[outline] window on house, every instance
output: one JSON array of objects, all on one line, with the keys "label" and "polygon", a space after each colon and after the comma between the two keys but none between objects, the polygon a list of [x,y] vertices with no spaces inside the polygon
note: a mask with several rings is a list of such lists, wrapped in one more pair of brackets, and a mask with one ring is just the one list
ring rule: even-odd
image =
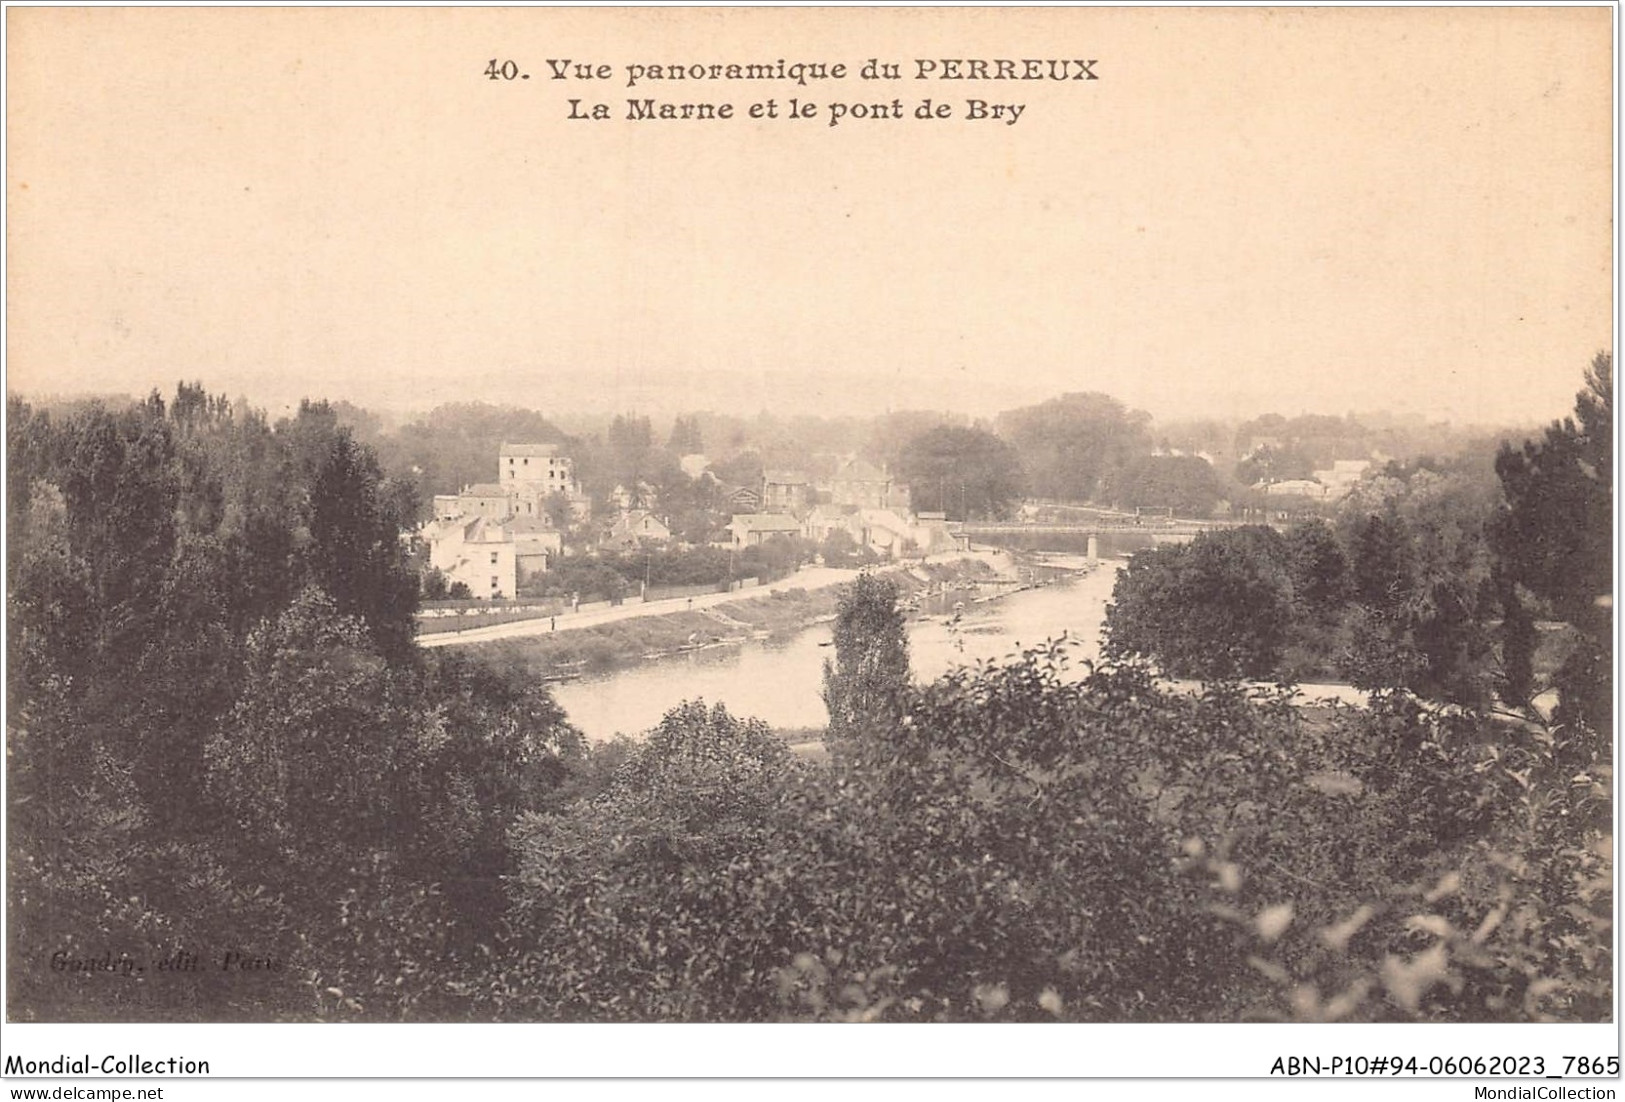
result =
[{"label": "window on house", "polygon": [[492,576],[490,583],[490,587],[493,591],[499,589],[499,580],[497,576]]},{"label": "window on house", "polygon": [[493,565],[497,564],[498,560],[498,552],[494,551],[490,553],[490,560]]},{"label": "window on house", "polygon": [[528,457],[526,457],[523,462],[523,466],[524,465],[528,466]]}]

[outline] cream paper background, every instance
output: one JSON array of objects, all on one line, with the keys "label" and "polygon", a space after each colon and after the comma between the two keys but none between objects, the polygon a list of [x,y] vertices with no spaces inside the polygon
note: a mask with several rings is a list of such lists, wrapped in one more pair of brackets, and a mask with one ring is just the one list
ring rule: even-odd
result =
[{"label": "cream paper background", "polygon": [[[405,413],[455,399],[606,411],[710,408],[845,413],[923,406],[988,413],[1073,390],[1102,390],[1162,417],[1387,409],[1449,420],[1541,422],[1566,413],[1592,353],[1613,346],[1613,18],[1608,7],[1411,9],[126,9],[10,8],[6,13],[7,390],[27,394],[140,393],[192,378],[280,413],[307,393]],[[1262,1075],[1275,1054],[1618,1052],[1615,1027],[1111,1027],[874,1029],[627,1027],[9,1027],[6,1051],[171,1054],[210,1059],[217,1075],[710,1074]],[[651,83],[641,89],[545,80],[547,58],[629,63],[775,60],[956,58],[1096,58],[1099,82]],[[630,95],[685,101],[868,101],[1023,102],[1020,122],[626,122]],[[611,122],[567,121],[568,96],[611,103]],[[482,75],[489,60],[514,58],[532,79],[492,82]],[[170,1097],[217,1097],[223,1085],[173,1084]]]}]

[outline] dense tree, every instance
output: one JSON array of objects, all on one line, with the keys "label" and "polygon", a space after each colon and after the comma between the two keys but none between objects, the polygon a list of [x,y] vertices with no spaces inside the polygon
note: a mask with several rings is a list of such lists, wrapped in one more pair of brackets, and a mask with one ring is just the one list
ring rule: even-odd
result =
[{"label": "dense tree", "polygon": [[1213,418],[1200,418],[1191,420],[1158,422],[1155,428],[1156,441],[1159,451],[1200,455],[1221,470],[1232,466],[1235,456],[1235,424]]},{"label": "dense tree", "polygon": [[825,540],[818,545],[818,552],[827,566],[854,568],[877,564],[880,557],[877,552],[859,545],[852,535],[845,529],[838,528],[831,530]]},{"label": "dense tree", "polygon": [[597,463],[590,464],[581,477],[596,497],[604,497],[617,486],[623,487],[631,496],[633,507],[644,507],[643,487],[658,482],[658,468],[671,463],[669,455],[656,455],[650,420],[648,416],[615,415],[605,435],[605,452]]},{"label": "dense tree", "polygon": [[1368,429],[1357,418],[1310,414],[1288,418],[1278,414],[1266,414],[1239,425],[1236,435],[1238,452],[1258,464],[1258,474],[1268,480],[1308,477],[1313,469],[1328,467],[1334,460],[1369,456],[1374,449],[1397,454],[1388,435]]},{"label": "dense tree", "polygon": [[1286,564],[1292,585],[1294,603],[1302,616],[1323,619],[1334,616],[1343,606],[1349,595],[1350,580],[1348,560],[1332,528],[1323,521],[1317,520],[1295,526],[1286,536]]},{"label": "dense tree", "polygon": [[673,708],[627,755],[603,792],[558,813],[525,815],[512,833],[519,867],[513,881],[512,921],[535,968],[522,976],[516,994],[528,1016],[548,1020],[749,1020],[783,960],[779,915],[792,898],[758,879],[757,871],[771,855],[767,842],[773,822],[786,814],[784,782],[793,765],[788,749],[761,722],[736,720],[723,708],[694,701]]},{"label": "dense tree", "polygon": [[1350,522],[1349,551],[1351,581],[1354,600],[1374,612],[1385,614],[1397,614],[1413,596],[1417,580],[1414,553],[1409,531],[1403,520],[1394,515],[1372,514],[1355,518]]},{"label": "dense tree", "polygon": [[1295,527],[1284,538],[1263,527],[1205,534],[1187,546],[1138,553],[1120,580],[1107,619],[1110,654],[1151,656],[1175,675],[1201,677],[1341,677],[1364,689],[1412,691],[1428,699],[1486,708],[1497,675],[1487,624],[1495,613],[1495,589],[1482,536],[1484,503],[1454,483],[1426,473],[1406,483],[1393,480],[1379,512],[1345,514],[1337,531],[1319,519]]},{"label": "dense tree", "polygon": [[[1064,676],[1064,649],[1055,645],[995,668],[961,670],[899,699],[882,754],[841,756],[822,769],[796,768],[765,732],[694,704],[674,709],[596,797],[523,821],[514,836],[522,870],[514,880],[514,957],[491,986],[496,1014],[594,1020],[1092,1021],[1605,1019],[1610,1010],[1606,857],[1593,849],[1610,817],[1593,781],[1583,793],[1529,730],[1433,716],[1390,701],[1371,711],[1301,714],[1277,694],[1259,700],[1228,684],[1197,694],[1160,690],[1139,667],[1101,668],[1082,678]],[[1561,852],[1541,876],[1501,849],[1526,857]]]},{"label": "dense tree", "polygon": [[668,450],[677,455],[683,455],[703,452],[704,448],[702,435],[697,417],[685,417],[680,415],[676,418],[667,443]]},{"label": "dense tree", "polygon": [[[1613,390],[1611,353],[1599,353],[1586,373],[1584,389],[1577,395],[1575,416],[1550,425],[1540,441],[1527,441],[1520,450],[1504,445],[1495,463],[1507,500],[1492,526],[1492,540],[1505,570],[1502,591],[1508,603],[1521,606],[1520,590],[1545,603],[1554,617],[1573,625],[1581,640],[1557,676],[1564,720],[1583,723],[1601,733],[1612,729],[1611,693],[1612,633]],[[1518,633],[1526,614],[1520,606],[1512,615],[1503,642],[1527,664],[1528,632]]]},{"label": "dense tree", "polygon": [[438,601],[448,599],[449,583],[444,573],[437,568],[431,567],[421,575],[421,597],[426,601]]},{"label": "dense tree", "polygon": [[333,598],[341,612],[361,618],[386,653],[403,657],[413,644],[412,614],[416,611],[417,581],[403,560],[400,538],[415,512],[410,491],[404,494],[384,480],[371,453],[354,442],[346,429],[336,430],[316,464],[308,494],[308,544],[302,549],[311,580]]},{"label": "dense tree", "polygon": [[904,454],[911,442],[940,428],[970,428],[968,418],[938,411],[916,410],[894,410],[878,415],[869,423],[860,452],[873,463],[895,468],[904,462]]},{"label": "dense tree", "polygon": [[711,469],[717,478],[730,485],[748,488],[761,493],[764,466],[760,455],[754,451],[744,451],[725,461],[713,463]]},{"label": "dense tree", "polygon": [[1486,532],[1500,494],[1487,462],[1466,458],[1444,462],[1432,460],[1390,465],[1381,475],[1362,481],[1343,504],[1338,524],[1350,558],[1352,591],[1351,635],[1345,672],[1357,685],[1380,689],[1402,688],[1435,699],[1476,707],[1488,707],[1497,682],[1506,683],[1497,665],[1489,624],[1501,616],[1495,565]]},{"label": "dense tree", "polygon": [[894,715],[901,695],[911,682],[906,633],[895,581],[863,572],[842,594],[834,629],[835,660],[825,662],[823,697],[830,716],[830,734],[837,739],[854,739],[880,731]]},{"label": "dense tree", "polygon": [[[82,938],[156,956],[180,945],[263,945],[267,953],[294,951],[294,912],[338,898],[333,884],[293,877],[288,852],[356,861],[366,846],[429,872],[423,854],[440,853],[437,870],[490,868],[503,831],[521,804],[494,799],[489,782],[457,780],[510,769],[493,722],[471,744],[466,727],[449,721],[448,688],[425,676],[411,645],[416,578],[406,567],[399,532],[412,511],[411,488],[393,485],[325,403],[308,403],[273,432],[262,415],[184,383],[168,405],[156,396],[118,410],[90,404],[55,418],[12,404],[7,457],[14,497],[7,503],[11,806],[29,809],[13,855],[31,868],[32,917],[20,926],[27,961],[50,959],[38,938]],[[243,995],[209,983],[158,996],[168,1011],[183,1015],[239,1014]],[[279,987],[250,1002],[262,1016],[301,996]],[[471,785],[472,803],[483,826],[442,814]],[[309,947],[318,944],[325,919],[307,909],[297,919]],[[410,791],[420,793],[404,814],[379,819],[371,812]],[[434,747],[408,768],[395,768],[413,745]],[[300,848],[279,841],[289,830],[306,833]],[[457,745],[465,755],[459,771],[444,768]],[[110,909],[104,901],[115,886],[126,903]],[[94,1000],[73,1013],[99,1013]]]},{"label": "dense tree", "polygon": [[788,575],[814,558],[815,546],[799,536],[778,535],[746,548],[735,557],[733,565],[733,578],[755,577],[762,581],[775,580]]},{"label": "dense tree", "polygon": [[[341,614],[332,598],[315,589],[306,592],[273,622],[251,633],[246,642],[246,682],[228,721],[219,728],[208,749],[210,784],[247,835],[297,860],[306,871],[325,870],[325,861],[347,861],[354,855],[347,847],[384,848],[392,825],[388,779],[404,746],[389,697],[392,686],[387,667],[358,618]],[[334,847],[333,839],[344,839],[345,847]]]},{"label": "dense tree", "polygon": [[1040,497],[1071,501],[1096,500],[1116,471],[1150,452],[1149,415],[1130,410],[1117,400],[1099,393],[1071,393],[1041,404],[1000,414],[997,424],[1000,434],[1015,447],[1024,467],[1030,492]]},{"label": "dense tree", "polygon": [[1116,583],[1106,617],[1107,653],[1116,656],[1142,656],[1156,659],[1172,676],[1208,679],[1271,677],[1288,640],[1292,619],[1292,590],[1285,543],[1279,534],[1263,526],[1200,534],[1190,544],[1162,547],[1136,554]]},{"label": "dense tree", "polygon": [[[468,484],[494,482],[498,472],[498,449],[502,443],[558,444],[571,454],[576,448],[559,427],[536,411],[478,403],[459,403],[439,406],[425,416],[379,436],[373,442],[383,471],[396,480],[413,479],[423,492],[425,504],[436,494],[455,494]],[[352,423],[336,407],[335,422],[339,427]],[[368,441],[362,423],[354,434],[357,440]]]},{"label": "dense tree", "polygon": [[1218,474],[1206,460],[1196,456],[1150,455],[1131,460],[1111,476],[1104,492],[1119,508],[1155,507],[1172,509],[1176,515],[1187,517],[1207,517],[1222,497],[1223,491]]},{"label": "dense tree", "polygon": [[1235,478],[1242,486],[1252,486],[1258,483],[1268,484],[1282,481],[1311,478],[1315,460],[1299,448],[1284,445],[1264,444],[1255,448],[1236,464]]},{"label": "dense tree", "polygon": [[944,425],[928,430],[906,441],[897,459],[897,475],[910,486],[913,507],[917,510],[946,512],[950,519],[996,519],[1008,516],[1021,491],[1021,469],[1014,451],[1004,441],[985,430]]},{"label": "dense tree", "polygon": [[572,508],[569,499],[563,492],[556,490],[548,494],[542,505],[544,513],[554,528],[562,532],[569,528],[573,518]]}]

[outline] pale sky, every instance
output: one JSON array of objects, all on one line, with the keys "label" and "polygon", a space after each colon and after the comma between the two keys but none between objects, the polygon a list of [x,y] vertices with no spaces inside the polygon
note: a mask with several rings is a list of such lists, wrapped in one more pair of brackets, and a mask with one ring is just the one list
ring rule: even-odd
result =
[{"label": "pale sky", "polygon": [[[956,409],[983,415],[1075,390],[1102,390],[1163,418],[1388,409],[1461,422],[1530,422],[1564,414],[1594,352],[1612,346],[1611,9],[1587,8],[844,10],[8,9],[8,389],[28,394],[168,390],[182,377],[274,409],[308,394],[405,412],[459,399],[513,403],[542,410],[866,413],[892,408]],[[846,62],[855,75],[805,86],[757,81],[625,82],[626,64],[778,61]],[[1094,58],[1097,82],[916,81],[914,58]],[[814,120],[626,121],[628,96],[676,102],[817,102]],[[928,96],[954,118],[827,122],[829,103],[903,103],[907,116]],[[565,83],[548,79],[547,58],[611,63],[613,80]],[[963,118],[969,98],[1025,105],[1015,125]],[[907,80],[863,82],[854,73],[869,58],[902,62]],[[567,98],[610,104],[609,122],[567,120]],[[530,80],[487,80],[491,58],[514,59]]]}]

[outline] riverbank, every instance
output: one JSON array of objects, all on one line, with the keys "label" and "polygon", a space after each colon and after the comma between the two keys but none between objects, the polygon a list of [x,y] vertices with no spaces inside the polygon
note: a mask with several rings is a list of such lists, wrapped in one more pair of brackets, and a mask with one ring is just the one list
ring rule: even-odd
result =
[{"label": "riverbank", "polygon": [[[666,615],[677,612],[702,611],[769,594],[801,590],[810,592],[849,583],[857,574],[854,570],[809,566],[760,587],[646,602],[634,600],[620,605],[585,608],[556,615],[525,615],[514,621],[481,626],[459,631],[444,631],[418,636],[418,645],[425,648],[469,645],[499,639],[549,635],[598,627],[605,624]],[[883,573],[913,572],[919,577],[935,577],[934,572],[957,564],[980,563],[995,575],[1015,576],[1014,557],[992,549],[930,556],[917,562],[884,568]]]},{"label": "riverbank", "polygon": [[[721,594],[720,600],[694,601],[696,607],[662,612],[647,611],[650,606],[634,606],[633,611],[603,622],[560,624],[558,630],[529,631],[507,637],[463,641],[473,658],[507,668],[519,668],[545,680],[557,681],[627,667],[675,655],[791,634],[834,618],[844,584],[856,578],[856,572],[842,570],[834,580],[821,575],[818,587],[776,586],[750,594]],[[932,588],[999,581],[1002,573],[986,555],[894,568],[885,574],[896,581],[905,600]]]}]

